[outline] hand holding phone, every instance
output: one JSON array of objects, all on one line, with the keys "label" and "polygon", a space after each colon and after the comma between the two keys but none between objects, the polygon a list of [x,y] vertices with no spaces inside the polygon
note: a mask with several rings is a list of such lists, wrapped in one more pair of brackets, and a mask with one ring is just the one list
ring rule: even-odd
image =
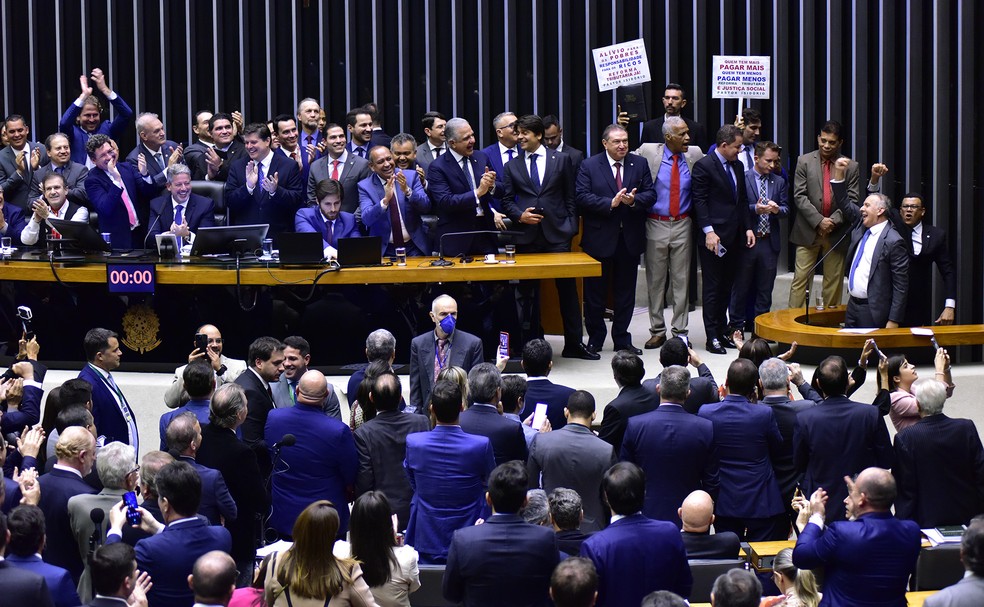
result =
[{"label": "hand holding phone", "polygon": [[142,518],[136,499],[136,495],[134,491],[129,491],[123,495],[123,500],[126,507],[126,515],[128,523],[135,526],[140,525]]}]

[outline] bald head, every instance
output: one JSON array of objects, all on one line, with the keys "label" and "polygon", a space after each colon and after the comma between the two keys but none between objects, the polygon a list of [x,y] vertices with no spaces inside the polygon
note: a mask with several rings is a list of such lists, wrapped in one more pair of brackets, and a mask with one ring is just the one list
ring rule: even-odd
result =
[{"label": "bald head", "polygon": [[890,509],[897,494],[897,489],[894,477],[887,469],[872,467],[864,470],[859,474],[855,482],[856,490],[863,495],[868,505],[872,510],[885,511]]},{"label": "bald head", "polygon": [[307,405],[321,407],[328,393],[327,380],[322,372],[315,370],[309,370],[302,375],[297,387],[297,403]]},{"label": "bald head", "polygon": [[704,532],[708,530],[713,520],[713,501],[710,495],[706,491],[698,490],[690,493],[685,499],[678,513],[683,523],[683,530],[690,532]]},{"label": "bald head", "polygon": [[235,589],[237,573],[235,562],[226,552],[216,550],[207,553],[198,558],[194,565],[192,574],[188,577],[189,587],[194,591],[196,603],[209,604],[227,604],[229,599]]},{"label": "bald head", "polygon": [[68,426],[60,435],[55,448],[56,455],[58,464],[76,469],[84,476],[89,474],[95,461],[96,439],[89,430],[80,426]]}]

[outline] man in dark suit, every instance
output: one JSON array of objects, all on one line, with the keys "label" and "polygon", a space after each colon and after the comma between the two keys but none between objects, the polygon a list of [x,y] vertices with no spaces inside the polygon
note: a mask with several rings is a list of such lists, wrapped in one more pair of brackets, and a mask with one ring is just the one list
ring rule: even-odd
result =
[{"label": "man in dark suit", "polygon": [[502,464],[493,470],[489,478],[489,488],[486,499],[492,508],[492,514],[483,524],[457,530],[453,535],[443,580],[443,595],[446,600],[467,606],[498,605],[552,606],[549,596],[550,577],[559,560],[556,540],[551,528],[527,524],[518,513],[526,503],[527,472],[522,463],[514,461]]},{"label": "man in dark suit", "polygon": [[[295,162],[300,173],[302,183],[306,185],[308,174],[307,168],[311,165],[305,162],[304,156],[310,156],[309,151],[300,146],[298,127],[293,117],[288,114],[279,114],[272,119],[273,131],[280,146],[276,148],[275,153],[286,157]],[[314,150],[315,157],[318,150]]]},{"label": "man in dark suit", "polygon": [[[504,167],[516,158],[522,158],[523,152],[517,144],[517,118],[514,113],[506,111],[497,115],[493,120],[493,126],[496,138],[496,142],[489,145],[481,150],[486,156],[492,169],[497,175],[497,186],[501,186],[504,173]],[[502,209],[503,192],[500,188],[492,192],[492,202],[493,214],[498,218]]]},{"label": "man in dark suit", "polygon": [[523,346],[522,357],[522,367],[527,376],[526,380],[527,384],[524,400],[524,405],[520,417],[524,419],[534,414],[537,403],[543,403],[547,405],[547,417],[553,430],[559,430],[567,423],[564,411],[567,406],[569,397],[574,393],[574,389],[566,386],[555,384],[547,378],[552,368],[553,349],[545,339],[532,339]]},{"label": "man in dark suit", "polygon": [[[141,460],[139,475],[139,486],[137,492],[141,500],[139,505],[150,513],[155,520],[163,523],[163,515],[160,510],[154,480],[160,469],[176,459],[164,451],[151,451],[144,454]],[[151,535],[138,527],[124,526],[123,531],[123,542],[135,547],[136,542]]]},{"label": "man in dark suit", "polygon": [[97,67],[91,71],[91,79],[98,89],[107,99],[113,107],[115,116],[112,122],[102,120],[103,105],[94,94],[87,75],[80,75],[81,94],[66,110],[60,120],[58,130],[71,138],[72,158],[74,162],[85,164],[87,160],[85,155],[86,143],[94,134],[102,134],[114,138],[121,136],[129,121],[133,116],[133,111],[123,99],[108,86],[103,70]]},{"label": "man in dark suit", "polygon": [[548,148],[556,151],[565,153],[570,157],[575,176],[585,155],[582,151],[572,147],[563,138],[563,129],[559,119],[556,115],[550,114],[542,117],[544,128],[543,144]]},{"label": "man in dark suit", "polygon": [[53,173],[58,173],[64,178],[68,200],[77,205],[85,206],[89,205],[84,183],[89,170],[85,165],[71,160],[71,150],[68,136],[62,133],[54,133],[46,138],[45,147],[50,160],[49,164],[39,167],[32,175],[29,199],[39,198],[44,192],[43,184],[47,175]]},{"label": "man in dark suit", "polygon": [[199,164],[204,162],[203,158],[206,153],[214,144],[209,133],[208,127],[209,121],[213,115],[212,111],[205,109],[200,109],[195,112],[191,125],[192,134],[198,139],[191,142],[183,148],[183,163],[194,171]]},{"label": "man in dark suit", "polygon": [[562,558],[572,555],[579,554],[581,544],[594,532],[584,532],[580,529],[584,516],[581,497],[577,491],[563,487],[558,487],[548,494],[548,500],[550,519],[556,535],[558,548],[562,554]]},{"label": "man in dark suit", "polygon": [[255,556],[256,524],[257,515],[266,512],[269,505],[268,497],[254,452],[236,437],[236,431],[246,418],[247,412],[246,395],[241,386],[230,383],[219,387],[212,396],[210,404],[210,422],[202,427],[202,440],[196,458],[199,463],[220,472],[237,507],[237,518],[233,521],[226,521],[225,526],[231,534],[232,544],[231,554],[238,565],[241,582],[247,583],[251,581]]},{"label": "man in dark suit", "polygon": [[0,149],[0,187],[7,202],[24,211],[29,209],[29,196],[34,173],[50,162],[44,146],[28,140],[30,130],[23,116],[13,114],[5,118],[6,133],[9,141],[9,146]]},{"label": "man in dark suit", "polygon": [[302,206],[304,198],[303,184],[297,164],[282,155],[274,154],[270,147],[271,135],[269,129],[265,124],[253,123],[244,128],[244,140],[248,157],[237,160],[230,166],[228,179],[225,186],[226,201],[231,213],[231,224],[236,225],[259,224],[266,223],[270,225],[269,236],[292,230],[297,209]]},{"label": "man in dark suit", "polygon": [[619,394],[604,408],[599,437],[612,445],[615,453],[620,453],[624,435],[629,418],[656,410],[659,403],[658,394],[642,386],[641,381],[645,373],[643,359],[634,354],[623,350],[615,353],[611,363],[615,382],[619,388]]},{"label": "man in dark suit", "polygon": [[454,531],[474,524],[477,519],[486,515],[484,497],[488,477],[495,466],[493,448],[487,437],[465,433],[458,424],[459,415],[462,410],[462,392],[457,383],[449,380],[438,381],[429,397],[429,411],[435,420],[436,425],[433,431],[407,434],[404,466],[413,494],[405,542],[417,548],[422,564],[442,564],[447,561],[448,551]]},{"label": "man in dark suit", "polygon": [[382,245],[382,255],[387,256],[395,255],[395,248],[405,248],[407,256],[422,256],[431,254],[431,248],[420,216],[431,211],[431,202],[415,171],[396,169],[392,153],[386,146],[376,146],[369,154],[370,168],[374,174],[359,182],[358,187],[362,221],[371,236],[380,236]]},{"label": "man in dark suit", "polygon": [[[756,144],[754,167],[746,172],[745,179],[748,204],[748,221],[755,234],[755,245],[747,251],[744,262],[740,265],[729,307],[729,329],[742,331],[754,329],[754,318],[771,310],[772,297],[781,245],[779,218],[787,216],[789,211],[787,184],[781,176],[772,173],[771,168],[779,157],[780,147],[772,142],[764,141]],[[753,302],[753,315],[751,319],[746,319],[750,298]]]},{"label": "man in dark suit", "polygon": [[245,146],[236,136],[232,116],[223,112],[218,112],[209,119],[208,126],[209,134],[214,145],[208,148],[193,167],[193,177],[199,180],[203,179],[211,181],[223,182],[227,181],[230,167],[234,162],[247,156]]},{"label": "man in dark suit", "polygon": [[881,605],[906,605],[905,595],[910,575],[914,574],[920,549],[921,534],[915,522],[896,519],[890,511],[896,495],[896,484],[889,471],[879,468],[866,468],[853,480],[849,477],[844,478],[847,488],[846,506],[849,520],[831,522],[825,527],[824,521],[827,493],[821,488],[812,493],[810,500],[811,518],[799,537],[793,552],[793,564],[800,569],[816,569],[822,566],[825,573],[823,592],[825,604],[863,607]]},{"label": "man in dark suit", "polygon": [[154,184],[162,187],[167,181],[166,169],[181,160],[182,152],[179,145],[173,141],[167,139],[164,126],[157,114],[146,112],[138,116],[135,123],[138,139],[138,145],[126,156],[126,161],[139,170],[142,155],[145,168],[141,173],[150,176]]},{"label": "man in dark suit", "polygon": [[656,197],[646,159],[629,153],[627,131],[619,125],[608,125],[603,134],[604,153],[597,154],[583,161],[576,180],[576,203],[583,217],[584,230],[581,243],[583,250],[602,264],[602,277],[584,278],[584,318],[588,336],[588,351],[598,352],[602,349],[607,333],[604,315],[606,297],[610,287],[614,296],[612,337],[616,351],[626,349],[641,355],[641,350],[633,346],[628,328],[635,300],[635,290],[639,257],[645,250],[645,218]]},{"label": "man in dark suit", "polygon": [[[3,604],[8,605],[29,605],[33,607],[55,607],[48,585],[44,576],[21,566],[17,563],[11,562],[9,556],[6,560],[0,561],[0,586],[3,590]],[[0,552],[4,549],[7,543],[8,537],[7,517],[0,514]]]},{"label": "man in dark suit", "polygon": [[154,247],[156,234],[167,232],[173,233],[180,239],[178,243],[184,243],[193,238],[199,227],[211,227],[215,225],[213,199],[192,193],[191,171],[185,164],[177,163],[166,168],[168,194],[150,201],[150,213],[149,217],[150,227],[146,240],[150,249]]},{"label": "man in dark suit", "polygon": [[682,116],[681,112],[686,106],[688,101],[684,90],[678,83],[668,83],[664,88],[662,100],[665,115],[648,121],[643,126],[640,143],[664,143],[663,123],[666,118],[673,116],[681,117],[686,123],[691,136],[691,140],[695,146],[706,149],[709,144],[706,134],[706,130],[702,125],[691,119]]},{"label": "man in dark suit", "polygon": [[127,249],[142,245],[148,223],[149,207],[147,201],[158,194],[160,188],[153,184],[149,177],[141,176],[137,169],[128,163],[119,163],[116,143],[104,135],[92,135],[86,146],[87,153],[94,165],[86,177],[85,185],[91,208],[98,213],[99,232],[110,233],[113,249]]},{"label": "man in dark suit", "polygon": [[[567,252],[571,250],[571,240],[578,230],[574,185],[574,170],[569,157],[540,145],[544,135],[544,124],[537,115],[525,115],[515,123],[523,153],[519,162],[509,162],[504,167],[502,209],[523,234],[516,239],[518,253]],[[599,360],[601,355],[587,351],[582,342],[583,335],[580,304],[575,278],[555,279],[565,338],[563,357]],[[534,333],[541,332],[539,314],[539,280],[522,285],[532,296],[532,319],[528,319]]]},{"label": "man in dark suit", "polygon": [[14,245],[20,242],[20,236],[28,224],[27,220],[23,211],[18,207],[12,204],[6,204],[2,189],[0,192],[0,235],[11,237]]},{"label": "man in dark suit", "polygon": [[720,490],[716,506],[717,520],[714,528],[718,531],[733,531],[744,541],[764,541],[781,540],[788,537],[789,527],[770,459],[782,446],[782,439],[772,411],[769,407],[754,403],[757,387],[758,373],[754,363],[746,359],[736,359],[729,367],[726,385],[728,393],[721,402],[702,406],[697,415],[712,422],[714,446],[720,463]]},{"label": "man in dark suit", "polygon": [[318,203],[315,193],[316,184],[325,179],[334,179],[341,183],[344,194],[342,198],[342,211],[361,215],[358,183],[372,175],[368,160],[347,151],[344,128],[336,124],[329,124],[326,128],[326,153],[311,164],[307,178],[306,195],[307,203],[312,206]]},{"label": "man in dark suit", "polygon": [[400,411],[401,385],[398,375],[386,373],[376,379],[369,393],[369,399],[377,412],[375,417],[359,426],[353,434],[359,459],[359,468],[356,480],[356,496],[371,491],[381,491],[385,493],[398,520],[398,530],[404,530],[409,520],[410,506],[413,493],[401,463],[406,454],[407,435],[417,432],[426,432],[431,428],[426,416],[406,414]]},{"label": "man in dark suit", "polygon": [[92,470],[95,459],[96,440],[86,428],[71,426],[60,434],[56,448],[58,458],[54,468],[38,478],[41,491],[40,507],[45,516],[47,534],[46,548],[43,555],[45,562],[68,570],[76,584],[83,573],[83,565],[69,519],[67,504],[71,497],[81,494],[95,494],[95,490],[83,480]]},{"label": "man in dark suit", "polygon": [[894,456],[886,425],[877,408],[850,400],[844,395],[848,384],[848,374],[845,361],[840,356],[830,356],[822,361],[816,371],[817,384],[824,399],[818,406],[797,413],[793,439],[794,455],[798,471],[803,474],[802,490],[807,496],[818,488],[825,488],[831,497],[826,510],[828,521],[840,520],[844,513],[843,501],[848,491],[838,481],[847,475],[853,475],[868,467],[875,466],[889,469],[894,467]]},{"label": "man in dark suit", "polygon": [[617,460],[611,445],[597,437],[591,430],[591,424],[595,417],[595,401],[590,393],[580,390],[572,394],[564,411],[567,422],[561,429],[539,434],[535,437],[530,448],[528,467],[531,488],[542,488],[549,493],[560,487],[574,489],[582,496],[584,517],[580,527],[582,531],[590,532],[602,529],[607,521],[607,514],[601,498],[601,480],[604,474]]},{"label": "man in dark suit", "polygon": [[[689,365],[694,366],[698,373],[698,377],[691,377],[689,391],[683,405],[684,410],[695,415],[703,404],[718,402],[720,398],[717,384],[709,368],[702,361],[694,350],[680,337],[674,337],[667,340],[660,349],[660,364],[664,368],[675,365],[686,369]],[[654,378],[643,381],[643,385],[646,390],[655,394],[661,381],[661,374]]]},{"label": "man in dark suit", "polygon": [[234,382],[241,386],[246,393],[248,413],[242,425],[242,440],[253,449],[261,471],[265,478],[271,472],[271,464],[267,447],[264,438],[264,431],[269,412],[275,408],[270,384],[278,381],[283,369],[284,355],[284,344],[271,337],[260,337],[253,341],[248,350],[247,368]]},{"label": "man in dark suit", "polygon": [[[32,214],[29,221],[24,224],[17,239],[24,245],[45,248],[47,240],[53,229],[47,222],[48,217],[58,219],[87,223],[89,219],[89,211],[85,208],[68,200],[66,180],[61,174],[48,172],[44,177],[43,183],[44,197],[31,203]],[[14,215],[10,215],[9,219],[13,219]],[[8,218],[3,219],[9,224]],[[11,212],[16,207],[10,207]],[[12,231],[12,227],[6,231]]]},{"label": "man in dark suit", "polygon": [[950,418],[943,413],[946,385],[932,377],[916,380],[913,386],[921,420],[896,435],[894,447],[897,461],[892,471],[898,485],[898,497],[896,501],[896,514],[899,518],[913,520],[922,528],[967,524],[971,518],[984,511],[984,447],[974,424],[971,420]]},{"label": "man in dark suit", "polygon": [[[65,569],[44,562],[39,555],[43,549],[45,541],[45,521],[43,512],[37,506],[21,505],[14,509],[7,518],[7,525],[10,535],[7,547],[5,562],[27,571],[40,575],[44,578],[51,595],[55,607],[75,607],[82,604],[71,576]],[[3,580],[5,596],[8,582]]]},{"label": "man in dark suit", "polygon": [[[324,139],[320,126],[320,120],[323,112],[318,101],[310,97],[303,99],[298,103],[296,117],[299,130],[298,137],[298,144],[302,153],[301,158],[304,166],[305,180],[308,176],[313,162],[309,162],[308,146],[317,147]],[[315,148],[315,160],[319,159],[319,154]]]},{"label": "man in dark suit", "polygon": [[238,515],[237,507],[220,472],[196,462],[197,452],[202,442],[201,425],[193,413],[183,412],[174,417],[167,426],[166,435],[169,452],[177,455],[177,459],[191,465],[199,475],[202,487],[200,504],[198,510],[199,515],[207,518],[212,525],[219,525],[226,521],[234,521]]},{"label": "man in dark suit", "polygon": [[497,252],[497,236],[488,234],[455,236],[442,241],[443,234],[503,228],[505,224],[497,225],[492,206],[492,200],[496,185],[497,175],[485,153],[474,149],[475,141],[474,131],[465,119],[453,118],[446,123],[445,133],[449,150],[429,165],[427,172],[429,192],[438,216],[434,246],[449,257],[465,254],[482,254]]},{"label": "man in dark suit", "polygon": [[682,406],[689,391],[690,374],[685,367],[671,366],[663,370],[658,390],[660,403],[656,410],[629,419],[620,453],[621,459],[639,465],[646,474],[646,498],[642,512],[649,518],[671,522],[679,527],[680,523],[677,510],[691,492],[702,489],[712,496],[717,496],[719,488],[719,464],[714,442],[712,422],[687,412]]},{"label": "man in dark suit", "polygon": [[501,400],[502,383],[500,371],[490,363],[479,363],[468,372],[468,397],[471,404],[460,416],[460,426],[466,433],[486,436],[492,444],[497,465],[514,460],[519,460],[525,463],[528,456],[528,449],[522,427],[514,422],[505,418],[498,410],[498,404]]},{"label": "man in dark suit", "polygon": [[[208,525],[207,521],[196,516],[201,494],[201,482],[194,468],[186,462],[176,461],[161,468],[155,479],[160,504],[165,523],[161,524],[143,509],[140,527],[153,535],[137,542],[135,549],[137,567],[150,576],[153,586],[148,593],[149,604],[179,607],[192,607],[194,596],[187,583],[195,561],[202,555],[213,550],[221,550],[228,553],[231,549],[230,533],[224,527]],[[110,525],[106,539],[107,546],[121,541],[121,529],[126,522],[126,506],[121,502],[109,512]]]},{"label": "man in dark suit", "polygon": [[687,560],[687,554],[678,529],[672,523],[651,520],[641,514],[645,491],[645,474],[633,463],[621,462],[612,467],[605,475],[602,486],[606,500],[617,519],[605,529],[594,534],[581,545],[580,556],[589,558],[597,569],[600,580],[597,605],[601,607],[610,607],[641,604],[643,596],[657,590],[669,590],[680,596],[690,596],[693,580]]},{"label": "man in dark suit", "polygon": [[92,564],[95,592],[98,596],[88,603],[85,607],[121,607],[121,603],[132,601],[135,606],[148,604],[147,592],[153,581],[143,572],[139,572],[134,549],[130,545],[122,543],[114,543],[98,547],[94,554]]},{"label": "man in dark suit", "polygon": [[[268,524],[283,537],[291,536],[295,519],[309,504],[325,498],[335,504],[345,505],[354,488],[359,462],[352,434],[348,426],[339,420],[323,413],[323,405],[328,396],[327,380],[320,371],[309,370],[299,380],[297,390],[296,403],[293,407],[271,411],[267,419],[264,436],[272,457],[277,456],[272,447],[287,434],[296,435],[296,445],[283,447],[279,454],[282,464],[272,478],[272,515]],[[339,538],[345,538],[349,516],[348,507],[339,508]]]},{"label": "man in dark suit", "polygon": [[350,140],[346,147],[348,152],[364,159],[368,160],[368,153],[372,146],[371,142],[372,134],[372,115],[362,107],[351,109],[346,115],[346,122]]},{"label": "man in dark suit", "polygon": [[370,151],[373,147],[380,146],[390,148],[392,137],[384,131],[381,125],[380,111],[378,105],[374,102],[369,102],[362,106],[363,110],[369,113],[371,120],[371,133],[369,147]]},{"label": "man in dark suit", "polygon": [[801,480],[801,472],[797,468],[794,456],[794,433],[797,417],[800,412],[816,406],[816,402],[809,400],[789,400],[790,388],[789,371],[785,362],[777,358],[770,358],[759,365],[760,403],[767,405],[772,409],[782,440],[782,446],[771,455],[771,462],[779,487],[781,499],[791,523],[795,522],[797,513],[790,505],[797,486]]},{"label": "man in dark suit", "polygon": [[942,325],[953,324],[956,295],[956,271],[950,255],[946,233],[943,229],[929,224],[923,220],[927,208],[922,195],[910,193],[903,197],[900,209],[903,226],[895,226],[906,242],[909,258],[909,284],[917,287],[908,293],[903,326],[921,326],[929,324],[933,317],[932,291],[929,287],[932,283],[934,262],[942,277],[945,297],[944,308],[933,323]]},{"label": "man in dark suit", "polygon": [[301,207],[296,213],[294,220],[295,232],[320,233],[322,237],[325,258],[337,258],[337,247],[339,238],[348,238],[361,236],[355,216],[351,213],[341,211],[342,199],[344,192],[339,181],[326,179],[316,184],[315,193],[319,204],[315,207]]},{"label": "man in dark suit", "polygon": [[740,541],[735,533],[728,531],[717,531],[712,535],[709,528],[715,522],[714,509],[714,502],[708,492],[697,490],[689,494],[683,502],[677,512],[682,524],[681,536],[687,551],[688,559],[734,559],[739,557]]},{"label": "man in dark suit", "polygon": [[707,339],[706,348],[710,353],[725,354],[725,346],[734,348],[734,343],[728,335],[727,309],[731,299],[733,282],[746,258],[744,249],[755,246],[755,235],[749,223],[746,187],[741,163],[736,159],[742,143],[742,131],[733,125],[725,125],[719,130],[716,139],[718,148],[695,163],[692,175],[692,198],[698,226],[703,235],[703,240],[698,239],[698,250],[702,271],[703,320]]},{"label": "man in dark suit", "polygon": [[469,371],[476,365],[482,362],[482,344],[479,338],[467,332],[455,329],[457,318],[457,302],[449,295],[440,295],[433,301],[430,316],[435,325],[435,330],[416,337],[411,341],[410,360],[410,406],[415,411],[426,414],[431,389],[440,370],[449,366],[457,366]]},{"label": "man in dark suit", "polygon": [[417,149],[417,163],[425,170],[439,156],[447,151],[445,136],[446,119],[440,112],[430,111],[423,115],[421,121],[424,134],[426,139]]},{"label": "man in dark suit", "polygon": [[135,450],[139,453],[139,438],[134,412],[110,372],[119,367],[122,354],[117,334],[106,329],[96,328],[88,331],[84,339],[83,347],[88,361],[77,377],[86,381],[92,386],[92,412],[95,423],[106,443],[117,441],[134,446]]}]

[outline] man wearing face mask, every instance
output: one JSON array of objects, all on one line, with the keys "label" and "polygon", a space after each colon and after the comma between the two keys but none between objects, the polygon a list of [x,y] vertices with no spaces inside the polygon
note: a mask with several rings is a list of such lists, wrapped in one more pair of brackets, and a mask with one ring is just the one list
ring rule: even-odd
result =
[{"label": "man wearing face mask", "polygon": [[410,368],[411,397],[407,410],[425,413],[431,390],[437,375],[441,369],[450,366],[460,367],[467,371],[482,362],[482,342],[477,336],[455,329],[458,309],[456,301],[447,294],[439,295],[433,302],[430,317],[435,324],[435,330],[416,337],[411,343]]}]

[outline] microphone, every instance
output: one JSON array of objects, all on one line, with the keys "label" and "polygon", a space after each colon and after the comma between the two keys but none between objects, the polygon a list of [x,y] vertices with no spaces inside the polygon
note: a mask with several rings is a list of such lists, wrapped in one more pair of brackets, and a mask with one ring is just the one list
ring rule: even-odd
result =
[{"label": "microphone", "polygon": [[90,518],[94,526],[93,531],[89,540],[89,552],[90,556],[103,543],[102,524],[105,518],[105,512],[99,508],[94,508],[90,510]]},{"label": "microphone", "polygon": [[296,444],[296,438],[294,434],[288,433],[281,438],[281,440],[273,444],[270,448],[273,453],[273,457],[271,459],[271,466],[270,473],[267,477],[264,484],[269,493],[272,478],[276,471],[277,464],[280,459],[280,452],[282,447],[288,447]]},{"label": "microphone", "polygon": [[287,447],[292,446],[296,444],[296,439],[295,435],[289,433],[284,435],[280,441],[275,443],[272,448],[274,449],[278,449],[282,447]]},{"label": "microphone", "polygon": [[811,291],[815,271],[822,263],[843,241],[845,237],[853,231],[853,224],[847,226],[842,235],[838,240],[811,268],[808,272],[809,278],[806,287],[805,296],[806,294],[805,307],[805,324],[809,326],[809,315]]},{"label": "microphone", "polygon": [[433,266],[443,267],[453,265],[453,262],[444,259],[443,252],[443,244],[445,237],[450,236],[477,235],[484,234],[488,234],[516,236],[520,236],[524,233],[515,231],[485,230],[475,230],[471,231],[449,232],[442,235],[439,242],[439,259],[431,262],[430,265]]},{"label": "microphone", "polygon": [[143,245],[143,247],[146,251],[148,248],[148,241],[152,234],[153,229],[155,228],[160,219],[161,215],[159,213],[148,229]]}]

